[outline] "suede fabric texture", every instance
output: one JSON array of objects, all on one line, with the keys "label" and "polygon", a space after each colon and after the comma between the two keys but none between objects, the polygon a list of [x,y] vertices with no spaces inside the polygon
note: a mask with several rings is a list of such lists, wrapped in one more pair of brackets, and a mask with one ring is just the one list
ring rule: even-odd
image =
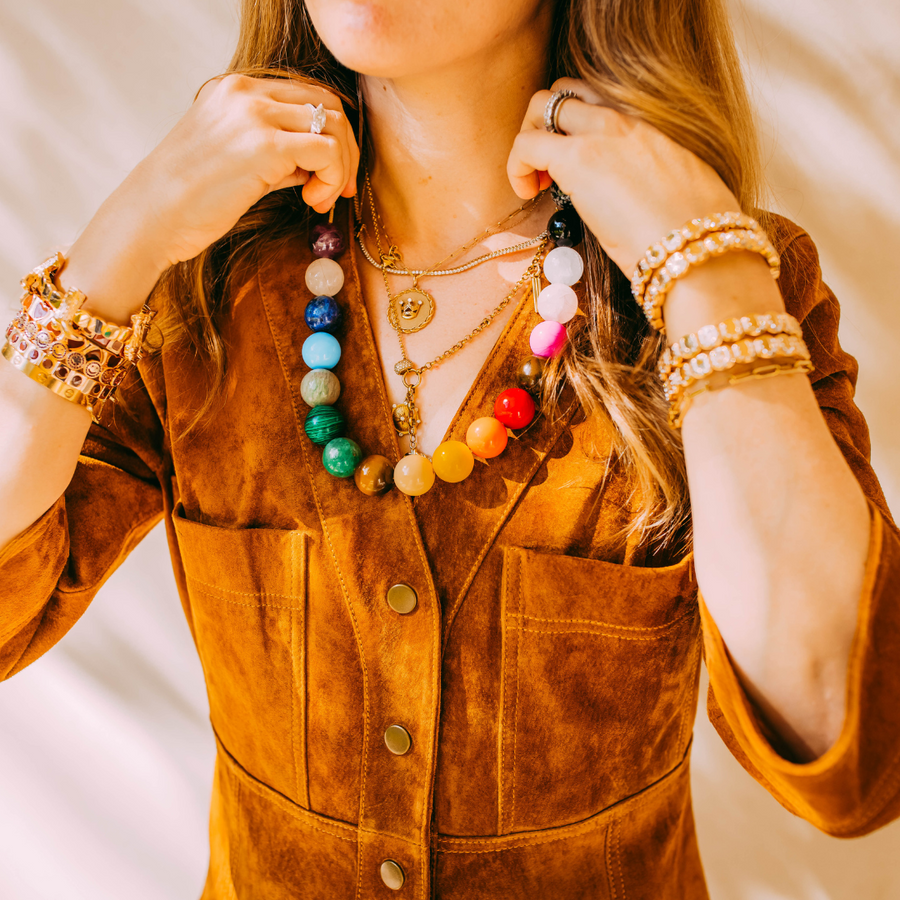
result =
[{"label": "suede fabric texture", "polygon": [[[857,363],[838,346],[839,304],[821,280],[814,244],[796,225],[778,218],[773,236],[784,260],[780,284],[789,311],[800,319],[815,362],[814,387],[828,425],[870,500],[871,544],[848,685],[848,715],[838,743],[812,764],[791,762],[742,689],[724,644],[698,592],[691,557],[655,556],[619,535],[632,513],[627,473],[610,461],[610,423],[602,416],[584,417],[568,391],[555,421],[541,415],[504,453],[457,486],[441,483],[415,502],[397,491],[372,499],[327,473],[303,428],[304,271],[311,258],[302,232],[266,256],[231,299],[225,331],[230,367],[228,389],[208,428],[185,439],[184,428],[198,404],[205,376],[194,358],[170,348],[145,359],[124,393],[127,405],[108,408],[90,435],[66,495],[0,555],[0,676],[8,678],[49,650],[77,621],[104,580],[155,523],[164,518],[183,607],[204,668],[218,753],[210,820],[210,869],[202,900],[526,897],[700,900],[707,897],[691,812],[688,767],[702,653],[710,671],[709,713],[722,738],[744,767],[790,810],[833,835],[861,835],[900,815],[900,607],[900,540],[871,467],[866,423],[852,401]],[[340,404],[363,451],[398,458],[399,450],[352,254],[346,253]],[[535,318],[527,297],[512,315],[446,434],[460,440],[472,418],[490,413],[495,395],[514,381]],[[399,616],[385,603],[386,590],[401,581],[419,594],[415,612]],[[391,724],[402,724],[413,737],[410,753],[394,757],[382,738]],[[378,869],[385,858],[401,864],[407,880],[397,893],[383,885]]]}]

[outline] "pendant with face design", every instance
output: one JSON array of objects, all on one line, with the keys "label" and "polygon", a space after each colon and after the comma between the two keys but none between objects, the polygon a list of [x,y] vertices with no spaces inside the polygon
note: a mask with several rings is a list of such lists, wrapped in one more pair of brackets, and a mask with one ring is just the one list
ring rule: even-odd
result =
[{"label": "pendant with face design", "polygon": [[395,328],[404,333],[411,333],[419,330],[429,323],[433,317],[435,310],[435,301],[431,294],[416,285],[406,290],[393,295],[390,300],[390,311],[391,321]]},{"label": "pendant with face design", "polygon": [[409,433],[413,424],[417,427],[422,423],[418,409],[413,404],[412,408],[406,403],[394,404],[392,407],[392,415],[395,428],[400,437]]}]

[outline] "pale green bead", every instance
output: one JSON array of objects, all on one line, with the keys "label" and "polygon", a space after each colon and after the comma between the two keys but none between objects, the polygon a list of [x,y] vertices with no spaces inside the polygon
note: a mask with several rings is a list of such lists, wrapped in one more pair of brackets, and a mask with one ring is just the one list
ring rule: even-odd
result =
[{"label": "pale green bead", "polygon": [[319,368],[310,370],[303,378],[301,382],[301,396],[304,402],[311,407],[334,404],[340,396],[341,388],[340,381],[331,370]]}]

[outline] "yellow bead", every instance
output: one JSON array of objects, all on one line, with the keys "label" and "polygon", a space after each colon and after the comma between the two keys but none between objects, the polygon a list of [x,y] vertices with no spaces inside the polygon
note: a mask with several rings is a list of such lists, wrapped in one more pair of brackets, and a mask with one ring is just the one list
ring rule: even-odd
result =
[{"label": "yellow bead", "polygon": [[445,482],[456,483],[460,482],[470,475],[474,466],[474,456],[468,446],[462,442],[450,440],[445,442],[438,446],[433,455],[433,463],[434,473]]},{"label": "yellow bead", "polygon": [[394,470],[394,484],[402,492],[410,496],[417,496],[425,493],[434,485],[435,475],[431,462],[423,456],[416,454],[409,454],[400,459]]}]

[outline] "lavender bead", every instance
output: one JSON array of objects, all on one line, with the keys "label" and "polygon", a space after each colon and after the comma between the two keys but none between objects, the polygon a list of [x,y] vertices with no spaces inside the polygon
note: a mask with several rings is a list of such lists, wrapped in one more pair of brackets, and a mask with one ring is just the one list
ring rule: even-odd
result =
[{"label": "lavender bead", "polygon": [[333,259],[345,250],[345,244],[343,236],[339,228],[333,224],[321,224],[314,227],[310,234],[310,243],[313,254],[317,257]]}]

